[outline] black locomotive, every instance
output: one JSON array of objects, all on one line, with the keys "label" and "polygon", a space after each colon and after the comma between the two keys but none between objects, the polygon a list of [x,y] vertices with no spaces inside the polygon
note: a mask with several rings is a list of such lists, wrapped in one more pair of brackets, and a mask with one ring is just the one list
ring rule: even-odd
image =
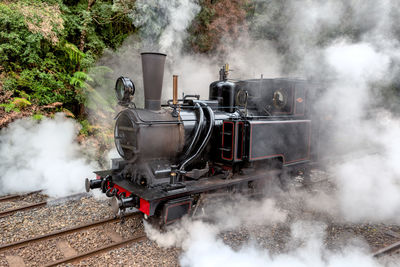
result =
[{"label": "black locomotive", "polygon": [[201,100],[199,95],[186,95],[181,99],[177,99],[177,76],[174,76],[173,97],[166,105],[161,105],[161,95],[166,55],[158,53],[142,53],[142,63],[145,99],[145,109],[135,108],[131,100],[135,90],[134,84],[127,78],[121,77],[116,82],[116,92],[120,105],[126,107],[116,116],[115,133],[115,145],[122,158],[112,159],[112,166],[110,170],[96,172],[96,179],[90,180],[86,179],[86,190],[98,188],[109,197],[113,197],[112,205],[116,212],[131,207],[137,208],[148,217],[159,219],[161,224],[168,224],[187,214],[191,214],[203,195],[223,191],[231,191],[250,192],[274,177],[279,177],[284,186],[287,174],[302,174],[307,179],[311,164],[317,157],[316,140],[317,124],[312,115],[308,92],[318,89],[316,85],[300,79],[256,79],[236,81],[228,80],[228,65],[221,68],[219,81],[211,82],[208,100]]}]

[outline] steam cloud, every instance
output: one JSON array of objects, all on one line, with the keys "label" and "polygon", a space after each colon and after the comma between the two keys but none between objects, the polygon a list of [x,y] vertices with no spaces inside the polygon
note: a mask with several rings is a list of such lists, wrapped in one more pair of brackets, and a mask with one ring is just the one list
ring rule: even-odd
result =
[{"label": "steam cloud", "polygon": [[327,61],[337,76],[337,81],[331,86],[330,90],[322,101],[327,101],[336,95],[338,107],[334,110],[337,117],[333,124],[340,130],[334,135],[336,148],[346,152],[353,150],[368,149],[375,153],[367,152],[361,156],[349,158],[346,162],[330,166],[330,170],[337,179],[338,190],[336,198],[339,203],[339,207],[345,217],[351,221],[357,221],[368,220],[377,222],[384,221],[400,221],[397,215],[400,210],[400,174],[397,162],[400,149],[396,136],[400,136],[399,121],[388,112],[374,107],[376,103],[370,88],[370,83],[385,82],[386,75],[390,74],[390,66],[391,58],[389,54],[378,50],[370,43],[348,44],[342,42],[329,47],[326,51]]},{"label": "steam cloud", "polygon": [[97,168],[96,164],[88,162],[82,155],[82,152],[78,144],[75,140],[79,129],[76,123],[72,119],[67,119],[61,114],[56,114],[55,119],[48,119],[46,118],[39,122],[34,121],[31,119],[24,119],[14,122],[0,131],[0,194],[16,192],[26,192],[43,189],[46,194],[55,197],[65,196],[70,194],[84,191],[84,178],[92,176],[93,170]]},{"label": "steam cloud", "polygon": [[132,14],[135,26],[140,28],[143,49],[148,50],[158,51],[170,54],[175,51],[180,52],[186,35],[186,30],[195,16],[200,10],[200,6],[195,1],[187,0],[180,1],[176,0],[170,1],[166,0],[158,1],[153,0],[149,1],[141,0],[136,2],[136,8]]},{"label": "steam cloud", "polygon": [[[161,233],[146,223],[146,232],[149,238],[157,241],[159,245],[164,247],[179,246],[186,247],[191,246],[190,240],[200,234],[209,235],[206,239],[216,235],[222,231],[234,229],[239,227],[244,224],[249,226],[268,225],[284,222],[287,217],[287,212],[278,207],[273,199],[253,200],[249,200],[243,197],[237,197],[227,203],[220,201],[214,203],[210,207],[204,206],[201,212],[206,213],[205,217],[215,222],[213,223],[205,223],[200,220],[192,220],[185,218],[166,232]],[[238,208],[244,206],[249,207],[256,206],[261,208],[256,212],[252,209],[237,213]],[[191,229],[199,229],[195,231]]]},{"label": "steam cloud", "polygon": [[[394,64],[398,62],[399,48],[399,39],[394,38],[398,26],[394,24],[398,4],[390,1],[373,2],[369,1],[360,4],[355,1],[339,2],[330,1],[323,4],[312,1],[310,7],[313,12],[309,13],[304,9],[300,12],[306,18],[298,23],[296,29],[307,26],[310,20],[314,20],[312,29],[317,34],[305,33],[312,40],[322,41],[320,35],[333,27],[341,28],[340,24],[348,23],[347,27],[360,31],[359,38],[355,40],[344,34],[338,36],[322,47],[318,42],[307,44],[307,51],[300,64],[309,72],[316,73],[321,72],[328,73],[327,78],[321,79],[329,86],[317,103],[322,116],[329,115],[333,132],[330,136],[330,145],[322,144],[327,158],[337,153],[341,154],[365,151],[362,155],[352,156],[341,162],[329,166],[330,171],[336,179],[337,190],[330,200],[338,203],[339,214],[349,221],[358,222],[367,220],[375,222],[399,222],[398,213],[400,209],[400,173],[397,165],[400,149],[396,136],[399,136],[399,121],[381,106],[379,96],[376,92],[380,86],[390,83],[398,71]],[[333,20],[330,15],[326,18],[320,18],[314,13],[323,14],[327,4],[336,12]],[[320,70],[316,70],[315,66],[319,66]],[[353,14],[347,18],[346,14]]]},{"label": "steam cloud", "polygon": [[[249,23],[249,30],[236,39],[223,35],[224,45],[229,44],[224,53],[209,57],[185,53],[181,50],[186,28],[199,10],[195,1],[173,2],[169,4],[162,0],[158,6],[153,2],[139,1],[135,11],[136,25],[141,25],[143,46],[136,45],[133,39],[128,40],[118,53],[107,53],[102,62],[111,62],[116,74],[131,76],[138,88],[135,103],[140,107],[143,102],[140,58],[137,53],[144,49],[160,49],[168,54],[162,99],[171,98],[172,73],[180,75],[179,86],[180,92],[201,94],[203,99],[207,97],[209,83],[217,79],[218,66],[228,61],[234,70],[231,74],[231,78],[246,79],[260,77],[292,76],[309,78],[324,85],[326,89],[314,104],[323,119],[329,122],[330,139],[321,144],[323,155],[328,158],[336,154],[353,153],[342,161],[328,166],[337,187],[336,191],[307,197],[306,203],[311,207],[338,216],[338,220],[350,222],[370,221],[375,222],[399,222],[400,202],[400,171],[399,167],[400,143],[400,120],[390,113],[377,92],[380,88],[398,79],[400,55],[400,2],[387,0],[375,1],[340,0],[334,1],[301,0],[265,1],[253,1],[256,7],[254,17]],[[217,235],[223,231],[249,222],[225,212],[225,217],[215,216],[216,224],[185,220],[177,227],[166,233],[160,233],[147,225],[147,234],[162,246],[179,246],[184,250],[180,263],[185,266],[249,266],[381,266],[362,249],[355,247],[347,247],[335,254],[323,246],[324,227],[316,223],[299,222],[292,225],[292,239],[303,241],[303,245],[295,247],[284,254],[273,256],[267,251],[251,244],[238,250],[231,249]],[[277,211],[273,205],[255,212]],[[268,222],[277,223],[285,219],[285,212],[279,211],[282,219]],[[244,209],[231,207],[231,211],[239,211],[234,215],[239,215]],[[270,41],[267,36],[275,36]],[[308,235],[300,235],[304,230]],[[254,211],[245,211],[254,215]]]},{"label": "steam cloud", "polygon": [[[228,54],[227,59],[232,55],[235,69],[246,70],[240,73],[245,78],[252,77],[252,70],[259,64],[252,64],[254,57],[246,59],[246,55],[268,55],[269,72],[264,72],[264,77],[281,75],[306,77],[322,84],[326,89],[313,104],[324,123],[328,122],[329,135],[321,143],[320,157],[331,158],[338,155],[353,154],[342,161],[331,163],[328,167],[336,183],[337,191],[329,196],[333,214],[338,215],[351,222],[358,222],[367,220],[375,222],[398,222],[400,207],[400,178],[398,164],[400,149],[398,145],[399,127],[399,120],[388,111],[389,105],[386,106],[378,90],[398,79],[400,47],[399,1],[377,1],[296,1],[286,0],[284,1],[255,1],[256,14],[250,24],[250,30],[235,42]],[[265,40],[264,36],[270,32],[279,32],[273,42]],[[260,70],[265,68],[261,61]],[[327,206],[319,206],[323,211]],[[319,203],[328,203],[326,199]]]},{"label": "steam cloud", "polygon": [[[331,212],[344,216],[346,220],[357,222],[367,219],[373,221],[397,221],[400,204],[399,171],[396,163],[400,152],[396,136],[400,136],[398,119],[380,107],[382,100],[377,91],[397,78],[399,72],[400,46],[399,38],[400,26],[399,2],[386,0],[380,1],[325,1],[255,1],[255,16],[249,22],[249,30],[236,39],[222,35],[225,47],[224,54],[217,54],[213,57],[182,52],[182,44],[187,34],[186,29],[200,9],[195,1],[138,1],[136,10],[132,13],[136,26],[141,26],[141,45],[130,38],[118,52],[105,55],[103,62],[111,62],[116,76],[125,75],[132,77],[137,87],[135,103],[139,107],[143,106],[143,93],[139,52],[149,49],[160,50],[168,53],[163,92],[164,101],[171,98],[172,74],[179,74],[179,91],[188,94],[200,94],[203,99],[207,97],[209,83],[217,79],[218,66],[228,61],[234,70],[230,77],[239,79],[258,78],[262,73],[265,78],[283,76],[306,77],[323,84],[326,89],[314,104],[323,119],[329,119],[330,137],[321,143],[321,156],[328,158],[336,155],[357,151],[367,151],[364,155],[352,156],[344,164],[340,163],[328,166],[336,179],[338,191],[330,199],[338,210]],[[272,41],[265,38],[271,32],[279,33]]]},{"label": "steam cloud", "polygon": [[[139,107],[143,106],[143,93],[140,57],[139,52],[146,50],[156,50],[168,54],[162,99],[171,98],[172,73],[180,75],[179,90],[188,94],[201,94],[203,99],[207,97],[209,83],[217,79],[219,65],[228,62],[234,70],[230,77],[241,79],[256,78],[263,74],[265,78],[281,76],[302,76],[323,83],[328,88],[315,104],[322,118],[329,118],[333,131],[330,142],[322,144],[328,157],[335,153],[369,150],[375,153],[356,154],[329,167],[337,188],[336,192],[309,197],[305,202],[313,208],[330,212],[345,221],[358,222],[367,220],[377,222],[399,222],[400,202],[400,120],[383,107],[377,108],[381,100],[374,89],[397,78],[399,72],[400,46],[399,38],[400,26],[400,2],[387,0],[378,1],[364,0],[319,1],[315,0],[254,1],[256,15],[250,23],[248,32],[244,32],[240,38],[233,40],[228,36],[223,36],[226,44],[231,44],[222,55],[211,57],[183,53],[182,48],[187,28],[200,9],[196,1],[150,1],[138,0],[132,14],[136,26],[141,26],[141,41],[130,37],[117,53],[107,52],[98,64],[110,66],[114,71],[109,78],[113,81],[121,75],[131,77],[136,86],[135,104]],[[178,246],[184,250],[179,262],[184,266],[380,266],[359,245],[346,247],[338,252],[332,252],[324,247],[324,226],[317,222],[296,222],[291,225],[292,241],[293,247],[283,254],[275,255],[251,242],[238,250],[231,249],[220,237],[221,232],[237,228],[241,225],[287,223],[288,212],[277,207],[275,201],[267,198],[256,203],[237,198],[232,205],[222,205],[212,217],[215,223],[184,219],[180,224],[165,233],[161,233],[147,225],[146,230],[149,237],[165,247]],[[79,146],[74,141],[77,129],[73,122],[58,115],[54,120],[46,119],[39,123],[28,120],[17,121],[0,132],[0,193],[28,191],[45,188],[48,194],[59,196],[83,190],[82,178],[91,174],[95,166],[82,158]],[[280,33],[275,40],[266,40],[269,30]],[[112,88],[103,88],[99,82],[95,89],[101,93]],[[257,206],[256,210],[242,208]]]},{"label": "steam cloud", "polygon": [[[367,246],[359,241],[354,240],[338,251],[332,251],[325,247],[324,243],[325,233],[325,225],[317,222],[303,221],[297,221],[291,225],[291,239],[285,253],[275,254],[258,245],[250,239],[248,243],[237,249],[233,249],[225,243],[220,235],[225,231],[237,229],[241,224],[226,224],[230,219],[244,224],[248,227],[261,224],[266,227],[279,223],[285,223],[286,213],[269,200],[263,200],[264,204],[260,203],[246,203],[250,204],[262,204],[256,209],[248,209],[246,214],[240,213],[234,214],[222,212],[218,215],[214,214],[209,215],[218,221],[215,223],[209,223],[199,220],[190,220],[186,218],[163,234],[146,223],[144,228],[149,238],[156,241],[160,246],[168,248],[173,246],[182,248],[183,252],[180,258],[180,265],[185,266],[298,266],[327,266],[331,267],[356,266],[364,267],[397,266],[392,262],[381,263],[372,258],[366,249]],[[225,205],[226,209],[237,208],[231,204]],[[252,223],[246,218],[250,215],[255,217]],[[264,219],[259,220],[259,213],[263,213]],[[218,210],[222,207],[216,205],[213,209]],[[247,200],[239,200],[238,204],[246,204],[240,202]]]}]

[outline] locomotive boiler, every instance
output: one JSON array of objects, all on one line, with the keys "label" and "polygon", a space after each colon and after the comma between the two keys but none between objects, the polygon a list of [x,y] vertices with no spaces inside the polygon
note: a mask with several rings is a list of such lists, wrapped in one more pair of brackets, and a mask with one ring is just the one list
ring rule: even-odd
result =
[{"label": "locomotive boiler", "polygon": [[96,179],[86,180],[86,190],[98,188],[109,197],[112,197],[112,205],[115,212],[133,207],[144,213],[145,218],[151,217],[161,224],[168,224],[186,215],[191,215],[199,203],[202,195],[223,191],[250,192],[263,185],[267,181],[278,177],[284,187],[289,174],[302,174],[307,181],[311,163],[317,158],[315,138],[316,126],[307,94],[318,86],[304,80],[283,78],[275,79],[256,79],[233,81],[228,79],[228,65],[223,66],[219,72],[219,80],[210,84],[208,99],[202,100],[199,95],[186,95],[178,100],[177,85],[177,76],[173,75],[173,99],[161,106],[161,95],[166,55],[159,53],[141,53],[145,101],[143,109],[137,108],[131,101],[135,91],[135,87],[132,81],[124,76],[117,80],[115,90],[119,102],[124,108],[116,117],[114,135],[116,148],[121,158],[112,159],[112,166],[110,170],[96,172]]}]

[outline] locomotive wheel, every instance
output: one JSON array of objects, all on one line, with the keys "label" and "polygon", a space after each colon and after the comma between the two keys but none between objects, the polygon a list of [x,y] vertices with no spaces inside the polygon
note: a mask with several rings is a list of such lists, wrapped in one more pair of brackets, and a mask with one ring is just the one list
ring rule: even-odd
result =
[{"label": "locomotive wheel", "polygon": [[157,207],[153,216],[149,217],[146,216],[144,217],[147,223],[148,223],[154,228],[160,231],[162,231],[163,230],[165,226],[163,225],[162,218],[162,209],[164,204],[162,203],[160,203]]},{"label": "locomotive wheel", "polygon": [[311,181],[311,168],[307,167],[304,170],[303,174],[303,178],[302,183],[305,188],[310,188],[312,184]]},{"label": "locomotive wheel", "polygon": [[101,181],[101,189],[102,193],[106,193],[107,189],[107,183],[106,179],[103,179],[102,183]]},{"label": "locomotive wheel", "polygon": [[290,171],[286,167],[282,167],[282,168],[278,176],[279,181],[280,183],[280,187],[284,192],[288,191],[289,187],[290,179],[291,179],[290,175]]},{"label": "locomotive wheel", "polygon": [[279,178],[280,186],[283,191],[288,191],[290,186],[293,182],[296,176],[300,176],[301,178],[301,185],[303,188],[308,189],[311,187],[311,169],[308,167],[300,168],[300,169],[288,167],[283,167],[278,176]]},{"label": "locomotive wheel", "polygon": [[86,178],[85,181],[85,188],[86,192],[89,192],[90,190],[90,182],[88,178]]},{"label": "locomotive wheel", "polygon": [[147,217],[146,222],[149,223],[154,229],[155,227],[155,229],[160,231],[164,229],[164,227],[161,223],[161,221],[160,217],[156,216],[152,216],[148,218]]}]

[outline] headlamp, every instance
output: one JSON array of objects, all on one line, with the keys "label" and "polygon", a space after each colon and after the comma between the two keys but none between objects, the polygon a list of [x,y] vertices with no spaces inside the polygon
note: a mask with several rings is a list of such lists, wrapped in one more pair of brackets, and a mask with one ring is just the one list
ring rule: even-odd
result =
[{"label": "headlamp", "polygon": [[119,102],[119,104],[125,106],[129,104],[131,99],[131,96],[133,96],[135,92],[135,87],[133,83],[129,78],[120,76],[117,80],[115,88],[117,98]]}]

